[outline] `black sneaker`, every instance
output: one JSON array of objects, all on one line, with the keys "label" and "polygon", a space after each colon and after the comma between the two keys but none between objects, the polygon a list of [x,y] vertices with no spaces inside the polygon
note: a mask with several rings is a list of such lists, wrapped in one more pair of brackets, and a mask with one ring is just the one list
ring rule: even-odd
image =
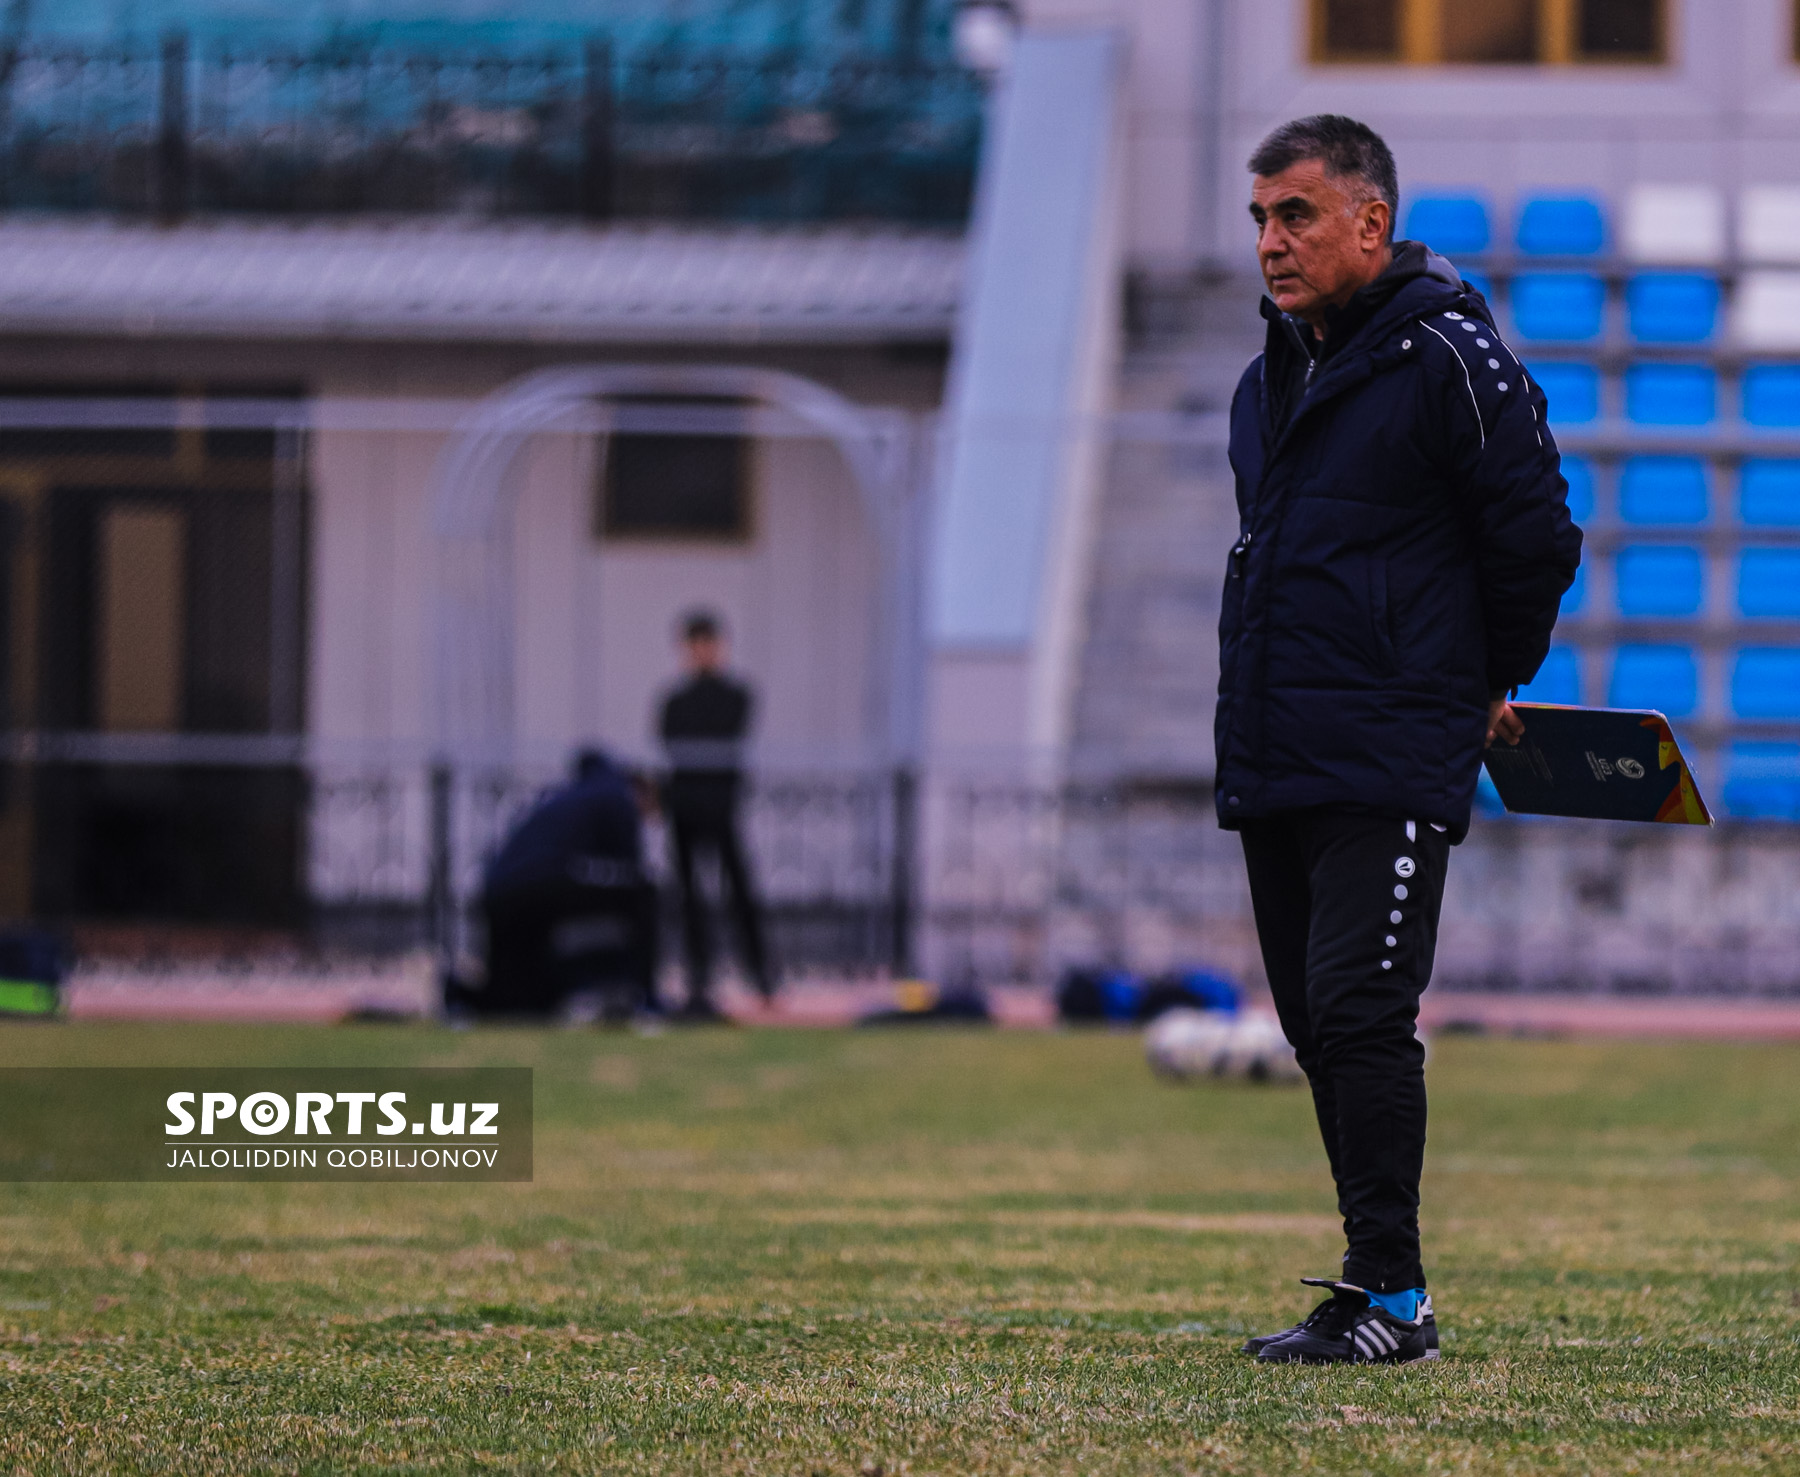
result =
[{"label": "black sneaker", "polygon": [[1253,1337],[1240,1347],[1240,1352],[1255,1357],[1265,1347],[1290,1335],[1298,1332],[1313,1320],[1317,1318],[1336,1301],[1335,1294],[1316,1307],[1302,1322],[1272,1333]]},{"label": "black sneaker", "polygon": [[728,1026],[736,1024],[731,1017],[722,1012],[706,996],[692,997],[669,1017],[674,1023],[685,1025],[717,1025]]},{"label": "black sneaker", "polygon": [[1260,1362],[1404,1364],[1439,1358],[1437,1329],[1429,1295],[1422,1296],[1414,1320],[1399,1319],[1371,1302],[1367,1290],[1340,1280],[1305,1278],[1302,1283],[1332,1289],[1333,1296],[1293,1330],[1269,1337],[1255,1355]]}]

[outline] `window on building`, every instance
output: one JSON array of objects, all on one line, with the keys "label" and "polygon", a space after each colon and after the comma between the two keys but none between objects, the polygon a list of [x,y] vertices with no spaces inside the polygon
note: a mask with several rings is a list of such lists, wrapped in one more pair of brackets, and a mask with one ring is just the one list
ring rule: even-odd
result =
[{"label": "window on building", "polygon": [[1312,49],[1314,59],[1321,62],[1473,65],[1611,63],[1658,64],[1666,59],[1667,0],[1459,0],[1312,0]]},{"label": "window on building", "polygon": [[1575,50],[1583,60],[1660,61],[1663,46],[1661,6],[1652,0],[1582,0],[1577,7]]},{"label": "window on building", "polygon": [[[296,445],[265,430],[205,430],[202,412],[192,426],[16,427],[0,432],[0,626],[8,658],[0,663],[0,717],[8,728],[55,733],[76,747],[13,767],[0,785],[0,899],[10,915],[292,927],[306,917],[306,781],[294,763],[246,744],[221,766],[188,740],[292,734],[302,727],[305,497]],[[5,399],[130,400],[204,408],[200,386],[0,386]],[[119,738],[160,734],[153,760]],[[288,391],[230,387],[233,396],[288,399]]]},{"label": "window on building", "polygon": [[1402,53],[1399,0],[1318,0],[1315,19],[1315,51],[1322,60],[1397,60]]},{"label": "window on building", "polygon": [[[713,433],[711,427],[701,434],[621,431],[603,439],[596,526],[602,538],[742,541],[750,537],[751,440],[746,436]],[[733,409],[709,401],[704,409]]]},{"label": "window on building", "polygon": [[1483,0],[1475,4],[1448,0],[1442,6],[1441,28],[1442,60],[1462,64],[1531,63],[1540,57],[1540,6],[1537,0]]}]

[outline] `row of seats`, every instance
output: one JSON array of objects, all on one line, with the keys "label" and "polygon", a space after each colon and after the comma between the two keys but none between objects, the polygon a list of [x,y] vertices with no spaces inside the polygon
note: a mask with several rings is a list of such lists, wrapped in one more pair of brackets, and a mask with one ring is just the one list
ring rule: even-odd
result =
[{"label": "row of seats", "polygon": [[1800,821],[1800,743],[1755,741],[1742,741],[1729,746],[1722,794],[1726,814],[1740,819]]},{"label": "row of seats", "polygon": [[[1692,717],[1699,706],[1699,665],[1693,648],[1677,643],[1621,643],[1612,654],[1604,701],[1608,707],[1658,710],[1672,718]],[[1729,699],[1732,714],[1744,720],[1800,720],[1800,647],[1742,647],[1732,657]],[[1584,701],[1579,659],[1573,647],[1557,646],[1550,651],[1534,682],[1519,691],[1520,700],[1574,705]]]},{"label": "row of seats", "polygon": [[[1501,293],[1487,274],[1458,265],[1464,276],[1494,307],[1499,325],[1522,343],[1591,343],[1603,337],[1609,299],[1608,283],[1598,275],[1575,272],[1519,272]],[[1637,272],[1626,279],[1623,297],[1625,326],[1632,341],[1646,347],[1704,345],[1716,340],[1721,324],[1724,295],[1721,283],[1709,274],[1689,271],[1657,270]],[[1745,272],[1736,289],[1732,336],[1735,346],[1750,352],[1788,352],[1800,350],[1800,271],[1762,271]]]},{"label": "row of seats", "polygon": [[[1721,324],[1725,290],[1709,271],[1668,270],[1680,266],[1723,267],[1727,262],[1724,196],[1705,186],[1639,186],[1625,197],[1620,248],[1625,259],[1648,269],[1629,274],[1624,289],[1624,321],[1631,340],[1644,345],[1704,344],[1715,340]],[[1403,233],[1451,256],[1503,316],[1502,327],[1524,342],[1593,342],[1604,333],[1609,295],[1608,283],[1597,272],[1520,270],[1497,296],[1492,279],[1476,269],[1493,242],[1488,206],[1480,196],[1439,194],[1419,197],[1408,209]],[[1800,272],[1778,269],[1800,263],[1800,187],[1759,186],[1745,192],[1739,214],[1738,253],[1730,264],[1744,268],[1733,297],[1733,339],[1750,351],[1800,351]],[[1518,211],[1514,241],[1522,259],[1598,257],[1610,244],[1605,214],[1598,199],[1577,195],[1528,197]]]},{"label": "row of seats", "polygon": [[[1712,366],[1696,363],[1635,363],[1624,369],[1624,409],[1627,420],[1645,426],[1706,427],[1720,420],[1720,374]],[[1754,427],[1800,427],[1800,364],[1762,364],[1746,366],[1738,389],[1741,420]],[[1533,360],[1526,367],[1548,399],[1550,420],[1564,424],[1589,424],[1601,416],[1601,373],[1597,366],[1578,362]]]},{"label": "row of seats", "polygon": [[[1709,345],[1719,339],[1726,306],[1725,286],[1710,268],[1742,267],[1731,297],[1732,341],[1752,354],[1800,350],[1800,272],[1768,269],[1800,264],[1800,187],[1756,186],[1737,197],[1734,223],[1725,193],[1711,186],[1644,186],[1626,192],[1615,219],[1593,195],[1545,192],[1523,199],[1511,219],[1510,248],[1523,258],[1615,257],[1629,263],[1617,309],[1602,272],[1517,263],[1498,293],[1477,259],[1497,248],[1496,215],[1479,192],[1439,192],[1412,200],[1402,232],[1457,260],[1521,343],[1593,344],[1606,334],[1609,311],[1618,311],[1628,339],[1643,346]],[[1735,480],[1738,521],[1745,527],[1800,527],[1800,459],[1749,457],[1732,473],[1699,457],[1644,453],[1625,457],[1618,467],[1611,510],[1627,526],[1698,526],[1715,517],[1714,479]],[[1694,648],[1680,643],[1624,642],[1605,657],[1604,692],[1584,692],[1580,660],[1572,647],[1556,646],[1524,698],[1551,702],[1599,701],[1691,718],[1700,704],[1700,663]],[[1704,610],[1708,559],[1699,547],[1644,543],[1621,546],[1611,556],[1613,594],[1621,617],[1692,618]],[[1728,386],[1711,363],[1637,363],[1624,369],[1620,409],[1629,423],[1646,427],[1701,428],[1719,424]],[[1728,746],[1719,796],[1728,815],[1800,822],[1800,742],[1745,741]],[[1756,644],[1749,639],[1728,657],[1729,711],[1740,721],[1800,722],[1800,648]],[[1735,551],[1736,611],[1746,621],[1800,618],[1800,548],[1748,545]],[[1800,364],[1753,363],[1735,385],[1737,416],[1750,427],[1800,427]],[[1552,420],[1565,426],[1596,422],[1602,413],[1603,373],[1593,363],[1536,361],[1527,366],[1549,400]],[[1563,458],[1576,519],[1590,521],[1596,505],[1596,470],[1583,456]],[[1581,613],[1589,600],[1585,569],[1562,605],[1567,614]]]},{"label": "row of seats", "polygon": [[[1617,614],[1629,618],[1685,618],[1700,615],[1705,605],[1705,561],[1701,549],[1686,546],[1634,545],[1621,548],[1613,556],[1614,589]],[[1800,548],[1751,546],[1737,555],[1736,614],[1751,620],[1800,620]],[[1587,579],[1591,556],[1583,564],[1560,606],[1564,617],[1587,613]]]},{"label": "row of seats", "polygon": [[[1708,185],[1640,185],[1628,190],[1621,203],[1616,242],[1608,229],[1607,213],[1599,197],[1573,192],[1542,192],[1521,199],[1514,218],[1513,245],[1522,256],[1597,257],[1613,246],[1627,260],[1666,265],[1716,265],[1732,256],[1726,194]],[[1477,191],[1437,191],[1414,198],[1405,214],[1402,234],[1453,256],[1486,254],[1494,246],[1493,216],[1486,197]],[[1747,263],[1800,264],[1800,186],[1760,185],[1746,188],[1739,197],[1736,224],[1736,259]]]},{"label": "row of seats", "polygon": [[[1706,459],[1695,456],[1642,454],[1626,457],[1619,466],[1616,489],[1616,515],[1623,523],[1648,526],[1685,526],[1706,524],[1713,515],[1712,483],[1715,477]],[[1747,458],[1735,472],[1739,521],[1748,526],[1785,527],[1800,526],[1800,460],[1789,458]],[[1569,486],[1568,504],[1578,524],[1592,521],[1597,503],[1595,466],[1584,456],[1564,454],[1560,464]]]},{"label": "row of seats", "polygon": [[[1659,271],[1634,274],[1625,285],[1626,324],[1633,340],[1646,345],[1699,344],[1714,338],[1721,299],[1721,284],[1709,275],[1691,272]],[[1602,336],[1608,288],[1602,277],[1578,273],[1521,273],[1511,279],[1507,300],[1514,331],[1521,340],[1547,342],[1588,342]],[[1470,280],[1492,300],[1491,283]]]}]

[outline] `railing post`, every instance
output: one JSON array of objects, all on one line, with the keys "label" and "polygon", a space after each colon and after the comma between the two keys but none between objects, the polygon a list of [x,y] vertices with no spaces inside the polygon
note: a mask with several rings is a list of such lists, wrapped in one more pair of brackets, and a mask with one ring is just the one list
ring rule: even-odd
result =
[{"label": "railing post", "polygon": [[920,65],[921,52],[927,24],[927,14],[924,0],[897,0],[894,15],[894,58],[903,71],[911,71]]},{"label": "railing post", "polygon": [[454,883],[453,825],[453,769],[446,760],[433,761],[429,773],[429,841],[427,910],[430,941],[442,967],[447,970],[455,965],[458,937]]},{"label": "railing post", "polygon": [[892,775],[893,849],[891,861],[890,896],[891,943],[890,966],[895,977],[905,978],[911,975],[914,967],[913,926],[917,825],[917,776],[909,766],[901,764]]},{"label": "railing post", "polygon": [[188,42],[185,34],[177,31],[164,35],[161,51],[159,125],[155,161],[154,202],[157,216],[168,225],[185,218],[190,208],[190,149],[188,111]]},{"label": "railing post", "polygon": [[584,56],[584,79],[581,124],[581,148],[577,189],[577,212],[583,219],[599,221],[611,219],[613,211],[613,127],[612,50],[605,39],[591,39],[586,46]]}]

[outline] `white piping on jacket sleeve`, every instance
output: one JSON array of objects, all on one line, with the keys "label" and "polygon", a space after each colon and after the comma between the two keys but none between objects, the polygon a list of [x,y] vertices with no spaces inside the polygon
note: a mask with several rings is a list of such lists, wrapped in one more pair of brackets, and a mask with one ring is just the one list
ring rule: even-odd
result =
[{"label": "white piping on jacket sleeve", "polygon": [[1462,370],[1476,420],[1481,447],[1485,450],[1485,429],[1482,422],[1482,414],[1473,389],[1472,380],[1467,365],[1450,340],[1430,324],[1420,320],[1420,326],[1438,337],[1452,353],[1453,358]]}]

